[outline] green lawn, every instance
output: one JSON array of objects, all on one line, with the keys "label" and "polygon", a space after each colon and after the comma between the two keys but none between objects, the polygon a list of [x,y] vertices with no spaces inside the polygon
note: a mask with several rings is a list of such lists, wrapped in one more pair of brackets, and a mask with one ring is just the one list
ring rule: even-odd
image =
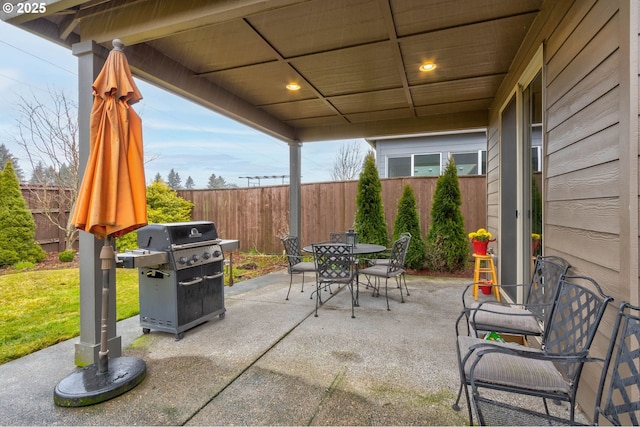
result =
[{"label": "green lawn", "polygon": [[[0,275],[0,364],[13,360],[62,341],[78,336],[80,323],[79,298],[79,268],[70,269],[26,271]],[[116,307],[117,321],[139,314],[138,269],[116,269]],[[271,256],[259,254],[239,254],[234,259],[234,278],[239,282],[287,267],[282,256]],[[225,273],[225,284],[228,284],[228,275]]]},{"label": "green lawn", "polygon": [[[2,300],[0,307],[0,364],[23,356],[38,350],[79,335],[79,270],[75,269],[28,271],[9,274],[0,276],[0,293]],[[125,270],[117,269],[116,274],[116,311],[118,320],[136,315],[139,311],[137,270]]]}]

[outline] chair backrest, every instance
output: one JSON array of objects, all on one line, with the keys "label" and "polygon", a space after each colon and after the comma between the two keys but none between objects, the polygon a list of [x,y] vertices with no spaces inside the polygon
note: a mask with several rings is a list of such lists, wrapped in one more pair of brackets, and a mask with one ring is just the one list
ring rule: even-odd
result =
[{"label": "chair backrest", "polygon": [[580,276],[566,276],[561,279],[556,302],[552,309],[543,334],[543,348],[546,353],[583,356],[568,362],[557,362],[557,367],[561,370],[572,385],[573,391],[577,390],[578,382],[583,365],[607,305],[613,298],[605,295],[598,284],[592,278]]},{"label": "chair backrest", "polygon": [[353,246],[342,243],[325,243],[321,244],[312,244],[316,269],[316,273],[318,280],[327,281],[347,281],[351,279],[353,273],[352,268],[354,259],[353,250]]},{"label": "chair backrest", "polygon": [[293,266],[301,262],[301,258],[300,245],[298,237],[294,236],[288,236],[281,239],[287,256],[288,262],[288,267],[289,273]]},{"label": "chair backrest", "polygon": [[558,292],[560,280],[565,276],[570,266],[568,262],[560,257],[554,256],[538,256],[536,259],[525,305],[527,309],[535,315],[537,319],[545,324]]},{"label": "chair backrest", "polygon": [[331,232],[330,235],[329,241],[332,243],[346,243],[346,233],[342,232],[343,233],[337,232]]},{"label": "chair backrest", "polygon": [[409,232],[404,232],[400,234],[400,238],[404,238],[406,239],[403,257],[402,262],[403,266],[404,266],[406,262],[406,258],[408,250],[412,236]]},{"label": "chair backrest", "polygon": [[408,246],[409,242],[409,238],[405,236],[402,236],[392,244],[391,251],[389,257],[389,262],[387,265],[387,273],[394,273],[404,268],[404,264],[406,256]]},{"label": "chair backrest", "polygon": [[606,357],[598,390],[594,415],[594,424],[597,425],[600,414],[614,425],[639,425],[640,417],[640,312],[640,307],[623,302],[620,306],[612,333],[609,347]]}]

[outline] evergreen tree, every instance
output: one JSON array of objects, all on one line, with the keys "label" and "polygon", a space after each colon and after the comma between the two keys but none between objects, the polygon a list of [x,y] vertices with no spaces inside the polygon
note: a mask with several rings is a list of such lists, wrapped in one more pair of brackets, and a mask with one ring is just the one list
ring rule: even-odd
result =
[{"label": "evergreen tree", "polygon": [[21,192],[20,186],[11,161],[8,160],[0,176],[0,266],[9,266],[21,261],[26,261],[35,263],[43,260],[47,255],[35,240],[36,225],[32,215]]},{"label": "evergreen tree", "polygon": [[14,171],[19,181],[20,182],[24,181],[24,174],[20,167],[19,167],[17,158],[11,154],[4,144],[0,144],[0,172],[4,168],[7,161],[11,161],[13,166]]},{"label": "evergreen tree", "polygon": [[195,185],[193,180],[191,176],[189,176],[186,181],[185,184],[185,188],[188,189],[193,189]]},{"label": "evergreen tree", "polygon": [[462,203],[455,163],[451,158],[444,172],[437,181],[431,213],[431,223],[426,238],[427,264],[428,268],[434,271],[451,272],[460,270],[464,268],[469,256],[469,250],[467,234],[464,228],[464,220],[460,208]]},{"label": "evergreen tree", "polygon": [[217,177],[215,173],[212,173],[209,178],[209,181],[207,187],[209,189],[215,189],[226,188],[227,184],[225,180],[222,176],[218,176]]},{"label": "evergreen tree", "polygon": [[162,178],[160,174],[161,173],[157,173],[154,178],[153,182],[160,182],[164,180]]},{"label": "evergreen tree", "polygon": [[388,246],[388,236],[381,195],[381,184],[373,153],[369,153],[365,158],[362,173],[361,171],[358,186],[358,192],[356,198],[356,211],[355,215],[354,228],[358,235],[358,241],[374,244]]},{"label": "evergreen tree", "polygon": [[404,188],[402,196],[398,202],[396,218],[393,231],[393,241],[397,240],[401,234],[407,232],[412,235],[405,262],[408,268],[417,269],[423,268],[426,258],[425,244],[422,238],[420,227],[420,220],[415,197],[411,186],[407,183]]},{"label": "evergreen tree", "polygon": [[182,188],[181,179],[178,173],[172,168],[169,173],[167,183],[170,188],[176,190]]},{"label": "evergreen tree", "polygon": [[[148,223],[189,222],[194,204],[178,196],[176,192],[161,180],[159,181],[154,181],[146,190]],[[120,253],[126,249],[134,249],[138,247],[137,242],[137,233],[135,231],[117,239],[117,249]]]}]

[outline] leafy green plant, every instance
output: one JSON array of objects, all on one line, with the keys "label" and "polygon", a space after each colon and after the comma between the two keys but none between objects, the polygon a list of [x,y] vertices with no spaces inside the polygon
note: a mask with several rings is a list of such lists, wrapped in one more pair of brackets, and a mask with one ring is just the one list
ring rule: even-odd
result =
[{"label": "leafy green plant", "polygon": [[0,267],[13,265],[21,261],[28,261],[34,263],[40,262],[45,259],[46,254],[35,240],[36,225],[32,215],[21,192],[18,180],[11,161],[9,159],[0,175]]},{"label": "leafy green plant", "polygon": [[[147,214],[149,223],[160,223],[181,222],[190,221],[193,207],[193,203],[178,196],[176,191],[172,189],[165,183],[161,180],[157,180],[147,187],[146,195],[147,199]],[[137,232],[132,232],[116,240],[117,249],[120,253],[126,249],[134,249],[138,247],[137,242]]]},{"label": "leafy green plant", "polygon": [[369,153],[365,158],[363,169],[360,176],[358,184],[358,192],[356,198],[356,211],[354,224],[354,228],[358,235],[358,241],[362,242],[387,246],[389,242],[381,195],[381,184],[373,153]]},{"label": "leafy green plant", "polygon": [[397,240],[401,234],[407,232],[411,234],[411,240],[407,251],[406,262],[407,267],[414,269],[419,269],[423,267],[426,257],[425,244],[421,235],[419,214],[415,197],[412,187],[406,183],[401,197],[398,202],[396,219],[394,224],[393,233],[393,241]]},{"label": "leafy green plant", "polygon": [[467,234],[464,228],[464,220],[460,208],[462,201],[455,163],[451,158],[444,172],[437,181],[431,213],[431,224],[426,236],[427,264],[428,268],[433,271],[446,272],[458,271],[464,268],[469,257],[469,247],[467,239]]},{"label": "leafy green plant", "polygon": [[75,255],[75,251],[69,250],[61,252],[58,255],[58,259],[62,262],[72,262],[74,259]]},{"label": "leafy green plant", "polygon": [[30,269],[35,267],[35,265],[33,262],[27,261],[20,261],[13,265],[13,268],[16,270],[25,270]]}]

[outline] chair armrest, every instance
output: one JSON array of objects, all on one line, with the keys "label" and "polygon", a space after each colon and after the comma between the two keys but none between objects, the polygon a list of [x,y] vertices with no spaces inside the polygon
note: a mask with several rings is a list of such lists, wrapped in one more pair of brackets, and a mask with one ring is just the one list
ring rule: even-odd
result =
[{"label": "chair armrest", "polygon": [[[486,283],[483,281],[481,282],[472,282],[466,285],[466,286],[463,290],[462,295],[462,299],[463,307],[467,307],[465,299],[470,289],[475,285],[483,285]],[[510,284],[502,285],[504,284],[500,284],[498,285],[502,288],[516,288],[521,287],[528,286],[528,284]]]}]

